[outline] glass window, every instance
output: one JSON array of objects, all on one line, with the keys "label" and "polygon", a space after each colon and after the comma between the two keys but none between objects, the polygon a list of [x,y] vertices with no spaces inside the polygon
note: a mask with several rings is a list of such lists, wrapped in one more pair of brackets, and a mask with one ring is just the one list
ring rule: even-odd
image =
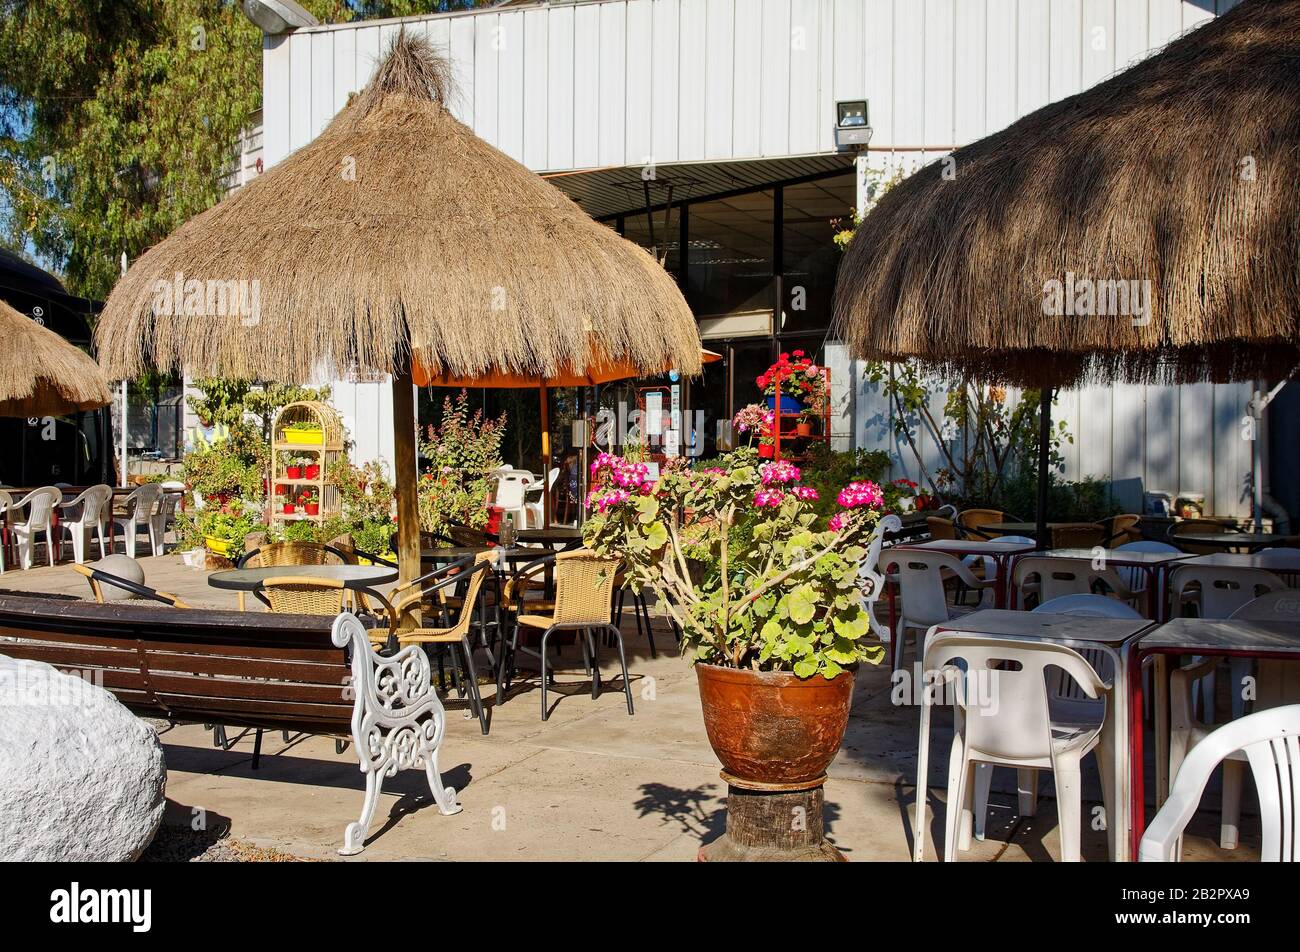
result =
[{"label": "glass window", "polygon": [[[834,244],[832,220],[852,218],[856,194],[853,173],[785,187],[783,191],[783,219],[782,242],[784,285],[784,313],[780,334],[784,335],[827,330],[831,321],[833,295],[838,265],[842,254]],[[782,350],[790,350],[783,341]]]}]

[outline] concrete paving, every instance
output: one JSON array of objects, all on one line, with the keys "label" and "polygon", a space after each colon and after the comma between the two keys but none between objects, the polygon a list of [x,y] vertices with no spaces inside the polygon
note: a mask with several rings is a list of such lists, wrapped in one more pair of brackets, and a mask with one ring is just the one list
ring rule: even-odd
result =
[{"label": "concrete paving", "polygon": [[[406,771],[388,780],[365,852],[349,861],[398,859],[687,861],[725,826],[725,785],[705,734],[694,673],[673,649],[670,633],[657,625],[658,658],[650,658],[648,642],[626,634],[636,715],[627,715],[623,694],[608,690],[593,701],[583,680],[577,651],[564,651],[561,684],[550,720],[542,723],[537,681],[525,679],[500,708],[491,704],[491,734],[484,737],[459,700],[449,700],[448,732],[440,754],[444,781],[457,789],[464,812],[448,818],[437,813],[422,772]],[[364,784],[350,749],[338,755],[331,738],[267,733],[259,770],[251,770],[252,735],[242,735],[229,751],[213,748],[211,733],[194,724],[161,728],[168,766],[169,822],[192,825],[199,816],[210,830],[226,826],[239,839],[307,858],[336,859],[344,828],[359,812]],[[912,851],[918,709],[892,704],[888,671],[868,667],[859,674],[846,738],[826,786],[826,818],[829,837],[852,861],[909,860]],[[960,861],[1045,861],[1060,857],[1051,781],[1045,779],[1037,817],[1015,817],[1014,771],[997,771],[986,839],[959,856]],[[197,607],[234,608],[235,594],[207,587],[204,574],[171,555],[142,559],[149,584],[175,593]],[[1186,839],[1186,860],[1257,860],[1258,820],[1245,817],[1242,848],[1227,853],[1217,848],[1217,812],[1201,812]],[[937,710],[932,745],[926,856],[933,859],[942,836],[943,804],[951,715]],[[87,596],[86,582],[64,565],[0,575],[0,588]],[[1105,834],[1087,825],[1082,838],[1085,861],[1106,860]],[[1091,817],[1100,797],[1091,757],[1085,764],[1084,816]],[[607,686],[618,687],[616,657],[608,650],[601,666]],[[1217,811],[1217,796],[1205,803]]]}]

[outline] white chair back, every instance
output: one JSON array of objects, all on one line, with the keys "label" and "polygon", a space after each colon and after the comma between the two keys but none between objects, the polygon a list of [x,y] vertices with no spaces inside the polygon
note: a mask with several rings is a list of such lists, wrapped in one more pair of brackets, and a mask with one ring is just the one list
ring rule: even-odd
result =
[{"label": "white chair back", "polygon": [[34,490],[16,504],[19,508],[27,508],[28,516],[25,524],[32,530],[49,529],[52,511],[62,500],[62,490],[52,486],[46,486]]},{"label": "white chair back", "polygon": [[0,489],[0,514],[5,514],[14,508],[14,502],[10,493]]},{"label": "white chair back", "polygon": [[1251,600],[1235,610],[1230,616],[1233,620],[1300,622],[1300,589],[1280,589],[1270,591]]},{"label": "white chair back", "polygon": [[1175,606],[1192,585],[1199,585],[1197,600],[1200,617],[1210,619],[1225,619],[1263,593],[1287,589],[1286,584],[1271,572],[1254,568],[1184,564],[1174,569],[1170,583]]},{"label": "white chair back", "polygon": [[1115,547],[1114,551],[1121,552],[1164,553],[1182,554],[1180,549],[1168,543],[1148,540],[1141,540],[1127,543]]},{"label": "white chair back", "polygon": [[1234,752],[1243,750],[1253,772],[1258,795],[1262,832],[1261,861],[1300,862],[1300,704],[1256,712],[1218,727],[1193,747],[1180,767],[1168,798],[1143,835],[1139,849],[1139,861],[1171,862],[1180,859],[1182,833],[1201,803],[1202,793],[1216,767]]},{"label": "white chair back", "polygon": [[1013,584],[1024,593],[1025,582],[1035,574],[1039,580],[1038,596],[1040,603],[1064,596],[1091,593],[1094,582],[1100,580],[1112,589],[1119,598],[1126,599],[1132,596],[1130,589],[1115,571],[1109,568],[1095,569],[1089,564],[1082,561],[1028,556],[1016,561],[1013,577]]},{"label": "white chair back", "polygon": [[142,521],[153,514],[155,506],[161,494],[161,487],[156,483],[147,483],[139,487],[126,497],[125,503],[129,509],[132,518],[138,521]]},{"label": "white chair back", "polygon": [[495,505],[508,510],[524,507],[526,491],[532,483],[532,477],[526,474],[510,472],[501,474],[498,480],[495,501]]},{"label": "white chair back", "polygon": [[86,526],[96,525],[106,518],[111,507],[111,501],[113,492],[112,487],[105,484],[99,484],[91,487],[84,491],[78,499],[83,505],[81,521]]},{"label": "white chair back", "polygon": [[899,586],[900,616],[913,626],[928,626],[948,621],[950,617],[946,596],[944,571],[950,572],[973,586],[977,581],[960,559],[944,553],[910,549],[890,553],[885,560],[894,565]]},{"label": "white chair back", "polygon": [[1092,699],[1102,698],[1109,688],[1083,656],[1066,646],[1049,642],[1028,642],[959,633],[938,633],[930,641],[925,654],[925,668],[933,672],[948,667],[955,670],[954,706],[964,714],[964,728],[968,747],[995,758],[1012,760],[1051,759],[1053,755],[1047,684],[1050,668],[1060,669],[1077,683],[1083,694]]},{"label": "white chair back", "polygon": [[1093,593],[1060,596],[1046,601],[1034,608],[1032,612],[1038,612],[1119,619],[1142,619],[1142,615],[1129,605],[1114,598]]}]

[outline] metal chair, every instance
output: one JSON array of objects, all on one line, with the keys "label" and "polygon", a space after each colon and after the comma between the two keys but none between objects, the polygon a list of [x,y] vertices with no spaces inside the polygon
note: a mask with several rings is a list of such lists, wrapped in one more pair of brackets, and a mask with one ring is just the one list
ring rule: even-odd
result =
[{"label": "metal chair", "polygon": [[[531,605],[525,602],[520,603],[521,612],[515,616],[511,638],[499,668],[498,693],[503,699],[508,689],[516,653],[522,652],[539,658],[541,665],[541,689],[542,721],[549,719],[547,704],[548,670],[546,651],[548,640],[557,631],[576,631],[584,656],[584,664],[591,674],[593,699],[599,696],[600,682],[597,641],[593,632],[606,631],[614,637],[618,650],[623,679],[623,686],[629,715],[635,714],[621,631],[613,624],[612,609],[613,588],[618,569],[618,561],[600,557],[590,550],[578,549],[549,556],[523,567],[516,575],[516,579],[544,570],[547,563],[553,561],[555,574],[555,608],[548,614],[526,611]],[[542,633],[538,650],[518,647],[520,628],[540,629]]]},{"label": "metal chair", "polygon": [[1300,740],[1300,705],[1291,705],[1251,714],[1214,730],[1192,747],[1175,779],[1169,797],[1146,830],[1139,845],[1139,862],[1171,862],[1181,858],[1182,833],[1197,809],[1211,774],[1220,761],[1227,767],[1231,757],[1240,757],[1238,764],[1250,763],[1258,791],[1263,838],[1260,854],[1261,861],[1300,862]]},{"label": "metal chair", "polygon": [[347,591],[343,582],[336,579],[287,575],[267,578],[260,583],[256,591],[272,612],[293,614],[336,615],[344,610]]},{"label": "metal chair", "polygon": [[[107,558],[110,553],[105,534],[105,526],[111,512],[112,488],[104,483],[88,488],[71,501],[61,503],[58,508],[69,513],[60,520],[59,527],[60,536],[66,530],[71,538],[75,563],[86,562],[86,546],[90,532],[95,531],[98,535],[101,559]],[[71,517],[76,512],[76,519]]]},{"label": "metal chair", "polygon": [[1185,519],[1170,525],[1166,531],[1166,539],[1182,551],[1192,554],[1212,554],[1223,551],[1221,546],[1200,543],[1180,541],[1180,536],[1191,534],[1222,533],[1236,530],[1234,526],[1217,520],[1209,519]]},{"label": "metal chair", "polygon": [[9,528],[17,543],[20,566],[24,569],[30,569],[33,563],[36,534],[44,531],[50,565],[56,565],[58,560],[55,555],[55,546],[58,545],[60,557],[62,547],[53,530],[53,510],[62,502],[62,491],[56,487],[48,486],[36,489],[10,506],[11,511],[26,509],[28,514],[25,522],[10,521]]}]

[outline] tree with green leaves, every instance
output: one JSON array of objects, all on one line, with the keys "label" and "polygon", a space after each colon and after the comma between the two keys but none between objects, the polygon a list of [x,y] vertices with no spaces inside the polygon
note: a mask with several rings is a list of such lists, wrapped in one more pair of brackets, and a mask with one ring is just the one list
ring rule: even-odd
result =
[{"label": "tree with green leaves", "polygon": [[[261,102],[261,33],[242,13],[238,0],[0,0],[0,242],[33,250],[45,264],[62,272],[72,292],[102,299],[119,275],[122,254],[132,259],[223,196],[223,174],[233,158],[234,145]],[[298,0],[322,22],[414,15],[483,5],[484,0]]]}]

